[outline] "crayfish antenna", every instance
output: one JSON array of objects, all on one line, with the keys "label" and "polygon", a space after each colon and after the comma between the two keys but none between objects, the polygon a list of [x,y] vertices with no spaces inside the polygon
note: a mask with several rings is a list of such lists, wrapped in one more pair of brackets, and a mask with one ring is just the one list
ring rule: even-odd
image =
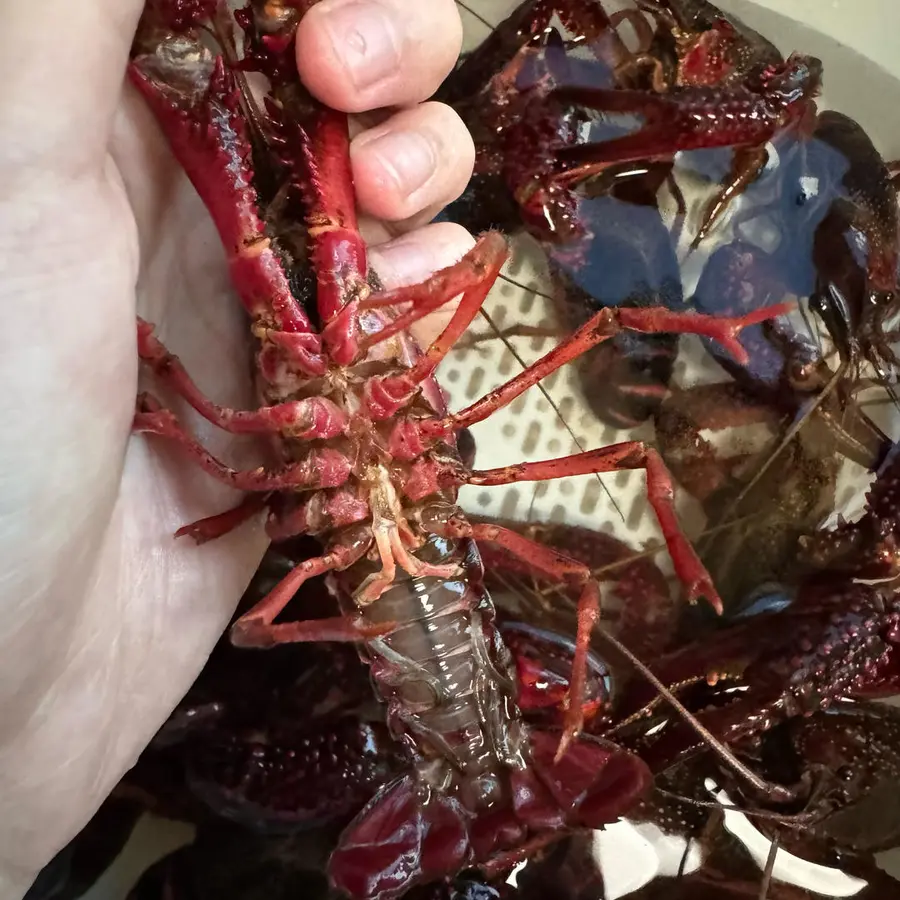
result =
[{"label": "crayfish antenna", "polygon": [[613,647],[627,659],[656,689],[659,693],[697,734],[704,740],[712,751],[756,790],[767,795],[776,801],[788,801],[794,799],[794,794],[788,789],[768,782],[761,778],[738,759],[727,746],[718,739],[692,714],[648,667],[623,644],[611,634],[600,629],[597,633],[600,639]]}]

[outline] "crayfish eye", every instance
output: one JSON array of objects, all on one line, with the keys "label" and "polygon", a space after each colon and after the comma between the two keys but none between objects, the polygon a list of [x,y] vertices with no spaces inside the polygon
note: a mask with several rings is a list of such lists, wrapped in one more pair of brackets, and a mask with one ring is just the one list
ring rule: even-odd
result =
[{"label": "crayfish eye", "polygon": [[806,85],[809,79],[809,68],[804,62],[799,62],[788,68],[782,81],[781,89],[783,93],[790,95],[798,94],[802,92]]},{"label": "crayfish eye", "polygon": [[777,92],[784,95],[789,100],[799,100],[804,94],[811,95],[818,91],[821,80],[821,64],[816,58],[791,55],[784,64],[780,73],[773,72],[767,80],[765,72],[763,76],[764,83],[768,80]]}]

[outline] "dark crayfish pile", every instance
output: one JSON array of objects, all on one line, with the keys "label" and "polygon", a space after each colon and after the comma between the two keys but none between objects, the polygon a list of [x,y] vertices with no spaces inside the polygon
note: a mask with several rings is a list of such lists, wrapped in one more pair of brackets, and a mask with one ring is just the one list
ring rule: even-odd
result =
[{"label": "dark crayfish pile", "polygon": [[[138,397],[135,431],[180,447],[189,461],[248,494],[240,507],[182,528],[179,539],[213,540],[264,509],[273,546],[200,678],[90,825],[40,876],[32,900],[81,895],[120,850],[144,811],[196,825],[195,840],[151,866],[131,892],[134,900],[277,897],[431,900],[806,897],[831,878],[838,896],[896,897],[898,884],[875,865],[875,853],[900,845],[900,716],[879,701],[900,693],[900,454],[865,396],[892,391],[900,227],[893,172],[856,121],[816,107],[824,70],[819,59],[781,52],[765,38],[703,0],[527,0],[462,62],[441,90],[477,138],[477,172],[463,198],[444,212],[479,235],[469,255],[417,286],[385,291],[370,271],[356,222],[346,117],[315,102],[296,77],[294,29],[315,0],[252,0],[244,7],[213,0],[151,0],[137,32],[129,72],[218,228],[254,340],[258,409],[228,410],[203,395],[149,322],[137,322],[137,352],[157,384],[226,432],[266,436],[274,448],[271,465],[242,472],[211,456],[154,394]],[[476,318],[520,230],[544,248],[563,326],[552,350],[464,410],[449,412],[434,372]],[[519,524],[469,515],[456,504],[459,489],[639,469],[675,574],[674,582],[628,539],[573,524]],[[651,428],[656,444],[636,438],[550,460],[476,470],[467,431],[569,363],[578,364],[591,413],[618,429]],[[622,823],[683,841],[682,860],[644,887],[625,886],[609,841]],[[875,476],[861,517],[834,525],[838,476],[848,464]],[[678,384],[679,335],[698,336],[726,382]],[[460,296],[446,329],[427,347],[415,346],[407,327]],[[689,493],[708,521],[696,548],[681,530],[675,489]],[[724,448],[714,434],[749,423],[765,436],[761,443]],[[786,856],[806,861],[807,887],[788,882]],[[737,815],[767,848],[762,855],[736,834]],[[703,153],[718,153],[718,175],[702,170]],[[248,74],[266,84],[264,102],[248,87]],[[828,342],[804,331],[798,306]]]}]

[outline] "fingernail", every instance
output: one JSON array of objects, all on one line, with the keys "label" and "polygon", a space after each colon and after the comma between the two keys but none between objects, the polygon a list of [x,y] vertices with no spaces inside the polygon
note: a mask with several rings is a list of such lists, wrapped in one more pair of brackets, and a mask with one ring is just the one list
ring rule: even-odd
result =
[{"label": "fingernail", "polygon": [[376,2],[351,2],[327,7],[323,12],[325,29],[332,43],[335,54],[343,63],[354,87],[359,90],[369,89],[399,71],[401,60],[399,30],[390,13]]},{"label": "fingernail", "polygon": [[363,135],[355,141],[354,153],[362,152],[376,156],[378,163],[394,182],[399,193],[408,197],[424,186],[435,173],[437,166],[437,151],[430,138],[418,131],[390,131],[379,135],[368,136]]},{"label": "fingernail", "polygon": [[426,279],[434,270],[434,258],[427,245],[423,246],[423,242],[414,235],[406,235],[370,249],[370,261],[383,280],[392,287],[418,283]]}]

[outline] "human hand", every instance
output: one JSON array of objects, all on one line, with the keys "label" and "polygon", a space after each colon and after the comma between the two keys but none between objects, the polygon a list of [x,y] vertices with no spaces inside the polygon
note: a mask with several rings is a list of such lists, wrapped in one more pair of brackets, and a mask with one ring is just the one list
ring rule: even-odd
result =
[{"label": "human hand", "polygon": [[[247,326],[227,280],[224,255],[208,214],[173,161],[151,115],[122,76],[141,5],[140,0],[44,0],[38,20],[27,3],[8,6],[0,37],[0,295],[10,316],[0,342],[0,382],[5,386],[0,437],[0,569],[3,587],[0,615],[0,898],[21,896],[39,869],[82,827],[195,679],[259,561],[266,543],[259,520],[202,547],[172,537],[178,526],[232,506],[238,498],[158,440],[130,434],[138,377],[135,349],[135,313],[152,321],[204,391],[218,402],[244,409],[253,405],[247,369]],[[323,0],[302,22],[297,40],[300,71],[312,91],[330,105],[354,112],[401,105],[406,108],[354,139],[352,157],[361,210],[404,236],[379,247],[372,264],[389,286],[413,282],[459,258],[472,244],[468,234],[448,224],[418,227],[462,190],[471,172],[474,147],[459,118],[438,103],[421,104],[453,66],[462,32],[453,0]],[[189,426],[215,454],[240,465],[248,451],[197,418]],[[382,241],[389,231],[369,232]]]}]

